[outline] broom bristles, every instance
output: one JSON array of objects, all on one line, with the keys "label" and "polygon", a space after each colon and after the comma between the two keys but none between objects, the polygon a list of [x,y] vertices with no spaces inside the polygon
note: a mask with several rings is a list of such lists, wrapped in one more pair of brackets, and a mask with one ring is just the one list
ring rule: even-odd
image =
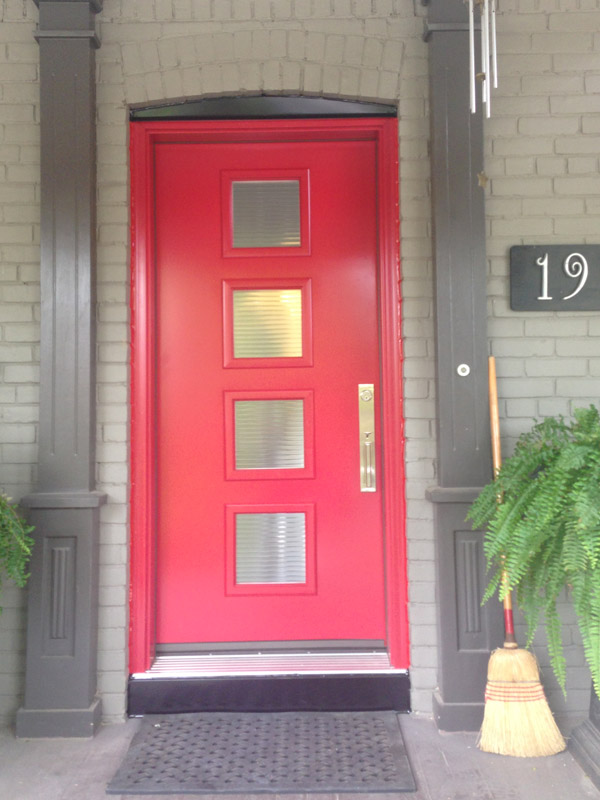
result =
[{"label": "broom bristles", "polygon": [[492,652],[488,665],[487,681],[516,682],[539,681],[539,672],[536,658],[530,651],[520,648],[512,648],[502,647]]},{"label": "broom bristles", "polygon": [[484,718],[478,745],[485,752],[522,757],[532,757],[553,755],[566,749],[565,741],[557,726],[544,694],[535,657],[528,650],[501,648],[492,653],[488,667],[488,682],[486,688]]}]

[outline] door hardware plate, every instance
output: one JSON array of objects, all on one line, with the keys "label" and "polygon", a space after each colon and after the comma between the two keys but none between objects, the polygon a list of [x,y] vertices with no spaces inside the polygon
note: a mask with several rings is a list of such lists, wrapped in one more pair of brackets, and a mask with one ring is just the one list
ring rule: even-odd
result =
[{"label": "door hardware plate", "polygon": [[374,384],[358,384],[359,433],[360,469],[360,492],[376,492],[376,463],[375,440],[375,411]]}]

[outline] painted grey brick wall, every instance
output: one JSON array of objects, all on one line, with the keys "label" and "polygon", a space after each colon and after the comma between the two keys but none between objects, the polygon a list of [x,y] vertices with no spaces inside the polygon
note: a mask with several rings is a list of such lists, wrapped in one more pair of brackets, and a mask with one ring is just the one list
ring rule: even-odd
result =
[{"label": "painted grey brick wall", "polygon": [[143,104],[167,99],[247,93],[297,93],[400,102],[401,202],[406,330],[410,337],[405,349],[408,380],[407,413],[411,577],[415,585],[411,606],[416,619],[413,653],[414,707],[427,710],[436,676],[436,637],[431,509],[423,497],[425,486],[433,481],[433,340],[427,104],[427,48],[421,38],[423,27],[422,9],[405,0],[310,2],[275,0],[248,2],[109,2],[105,3],[101,27],[103,46],[98,53],[99,85],[98,90],[100,335],[99,370],[99,434],[100,488],[107,492],[111,501],[103,511],[104,527],[111,540],[103,539],[101,634],[101,684],[106,714],[111,718],[123,714],[123,690],[126,674],[122,651],[127,621],[126,609],[111,587],[124,585],[127,559],[127,509],[123,481],[126,477],[127,311],[125,274],[127,270],[127,198],[126,104]]},{"label": "painted grey brick wall", "polygon": [[[99,148],[109,147],[115,159],[106,175],[100,167],[100,240],[106,244],[111,274],[118,273],[126,243],[117,219],[125,220],[126,201],[122,142],[125,138],[123,101],[135,104],[182,97],[261,92],[298,92],[399,102],[407,460],[408,538],[412,656],[413,708],[428,712],[436,680],[437,649],[432,508],[424,498],[424,489],[435,481],[434,376],[427,99],[427,49],[421,40],[422,8],[409,0],[305,2],[258,0],[254,2],[172,2],[138,3],[126,0],[105,6],[102,28],[105,44],[99,55]],[[592,212],[596,186],[585,173],[597,171],[592,120],[599,43],[593,2],[524,0],[504,3],[499,16],[502,85],[494,100],[494,117],[488,125],[486,170],[491,178],[489,186],[490,342],[499,362],[503,425],[508,444],[535,416],[560,407],[568,411],[573,398],[593,395],[597,371],[588,337],[600,335],[592,320],[519,319],[507,308],[507,247],[511,244],[554,237],[593,235],[595,222],[583,229],[582,211]],[[579,649],[573,644],[568,703],[551,693],[557,710],[586,708],[588,702],[581,684]],[[123,678],[118,625],[105,629],[108,642],[105,658],[113,687]],[[116,341],[127,332],[112,326],[114,360],[107,368],[112,377],[105,393],[125,391],[117,376],[125,369],[126,349]],[[119,518],[110,521],[114,537],[112,578],[124,566],[126,529]],[[125,506],[116,501],[105,513],[126,518]],[[570,351],[583,341],[589,355],[581,361]],[[123,469],[124,462],[106,461],[106,476]],[[120,303],[107,298],[103,313],[116,313]],[[556,174],[572,181],[555,181],[549,174],[560,162],[564,171]],[[103,186],[107,178],[111,201],[102,204]],[[99,458],[108,445],[104,428]],[[105,405],[116,414],[120,399]],[[118,291],[119,281],[110,280],[110,292]],[[114,712],[119,710],[120,694],[116,692]],[[112,620],[119,620],[118,607],[113,607]],[[568,641],[575,636],[570,627],[565,634]],[[103,486],[110,495],[115,483]],[[103,237],[102,225],[111,226]]]},{"label": "painted grey brick wall", "polygon": [[[489,334],[492,352],[497,358],[504,452],[509,454],[518,435],[536,419],[552,414],[569,415],[575,407],[600,403],[600,334],[599,313],[522,313],[509,310],[508,248],[518,244],[600,244],[600,34],[600,4],[595,0],[509,0],[498,18],[501,85],[493,99],[492,118],[486,125],[486,172],[490,179],[487,189]],[[542,633],[537,638],[537,653],[551,706],[558,714],[577,713],[589,704],[590,676],[584,661],[571,605],[565,597],[562,610],[568,667],[568,693],[565,701],[550,672]],[[523,642],[523,630],[517,632]]]},{"label": "painted grey brick wall", "polygon": [[[0,5],[0,489],[15,499],[30,491],[35,483],[35,465],[37,458],[39,303],[39,213],[38,46],[32,37],[38,12],[32,3],[4,0]],[[0,601],[3,612],[0,616],[0,725],[13,720],[22,688],[22,672],[25,642],[25,593],[6,583]]]},{"label": "painted grey brick wall", "polygon": [[[432,508],[424,498],[425,487],[435,483],[435,405],[427,96],[427,46],[421,39],[424,11],[418,0],[106,0],[98,22],[103,42],[98,54],[98,482],[110,499],[102,511],[99,656],[99,684],[107,720],[123,719],[126,677],[128,549],[128,195],[127,106],[160,100],[245,93],[300,93],[398,102],[400,122],[400,177],[403,273],[408,525],[413,708],[428,713],[437,677],[437,645]],[[508,246],[521,243],[599,241],[600,181],[598,174],[600,51],[599,0],[501,0],[498,20],[501,84],[493,99],[493,116],[486,126],[490,347],[498,359],[505,452],[532,418],[600,399],[600,325],[596,315],[516,314],[508,309]],[[37,45],[32,38],[38,11],[30,0],[0,0],[0,484],[17,497],[31,489],[35,483],[38,265]],[[23,594],[8,587],[2,599],[6,611],[0,619],[0,722],[11,719],[21,689],[23,613]],[[586,712],[589,693],[573,626],[565,630],[569,653],[569,696],[566,704],[549,681],[550,698],[556,710]]]}]

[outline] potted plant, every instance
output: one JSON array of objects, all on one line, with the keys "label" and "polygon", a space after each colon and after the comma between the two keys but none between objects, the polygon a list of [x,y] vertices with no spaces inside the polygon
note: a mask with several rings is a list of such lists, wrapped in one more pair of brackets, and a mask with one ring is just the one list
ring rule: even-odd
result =
[{"label": "potted plant", "polygon": [[[567,421],[562,417],[546,418],[520,437],[513,455],[505,460],[495,479],[485,487],[471,507],[468,516],[476,527],[486,529],[484,549],[491,579],[484,596],[485,602],[497,592],[501,600],[507,591],[514,590],[527,624],[527,647],[531,642],[542,616],[547,630],[551,665],[561,687],[565,692],[566,668],[560,632],[561,625],[557,609],[557,599],[566,587],[572,598],[595,691],[600,695],[600,414],[594,406],[575,410],[573,420]],[[506,582],[501,579],[505,571],[508,577]]]},{"label": "potted plant", "polygon": [[5,495],[0,492],[0,589],[1,591],[3,577],[8,576],[20,587],[24,586],[29,576],[27,569],[33,544],[31,534],[33,530],[19,514],[17,506]]}]

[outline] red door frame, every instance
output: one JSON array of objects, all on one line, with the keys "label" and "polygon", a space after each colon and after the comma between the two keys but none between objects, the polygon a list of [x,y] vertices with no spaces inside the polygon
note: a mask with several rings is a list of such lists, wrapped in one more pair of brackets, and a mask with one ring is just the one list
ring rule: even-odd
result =
[{"label": "red door frame", "polygon": [[399,224],[398,201],[398,141],[397,120],[390,118],[358,118],[354,119],[332,119],[133,122],[130,127],[131,199],[131,493],[130,631],[129,640],[130,673],[144,672],[150,668],[154,655],[155,585],[155,399],[155,287],[153,233],[153,151],[156,144],[182,141],[213,142],[344,140],[375,140],[377,148],[378,212],[381,347],[383,455],[385,489],[383,503],[385,524],[386,594],[388,649],[392,665],[397,668],[409,668],[404,477],[404,428],[402,397],[402,352],[400,320]]}]

